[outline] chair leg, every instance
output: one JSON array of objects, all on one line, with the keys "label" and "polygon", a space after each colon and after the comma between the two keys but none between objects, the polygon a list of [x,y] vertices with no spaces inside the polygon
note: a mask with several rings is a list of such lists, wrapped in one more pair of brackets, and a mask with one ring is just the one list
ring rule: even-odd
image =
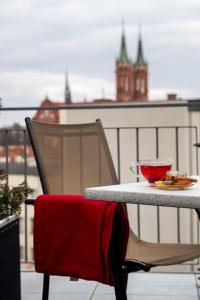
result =
[{"label": "chair leg", "polygon": [[124,274],[125,287],[127,291],[128,281],[128,274]]},{"label": "chair leg", "polygon": [[117,254],[115,250],[116,249],[115,245],[112,240],[111,242],[110,249],[110,260],[113,273],[115,277],[115,287],[114,285],[116,300],[127,300],[126,288],[127,288],[128,275],[127,275],[122,272],[122,268],[120,262],[119,264],[119,259]]},{"label": "chair leg", "polygon": [[115,277],[116,281],[115,286],[114,285],[116,300],[127,300],[126,285],[125,279],[123,274],[119,274]]},{"label": "chair leg", "polygon": [[49,287],[50,275],[44,274],[43,281],[43,289],[42,300],[48,300],[49,292]]}]

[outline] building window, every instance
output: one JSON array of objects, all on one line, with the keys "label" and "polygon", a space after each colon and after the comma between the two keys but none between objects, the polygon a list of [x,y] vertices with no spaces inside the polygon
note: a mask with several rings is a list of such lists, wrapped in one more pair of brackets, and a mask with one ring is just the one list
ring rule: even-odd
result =
[{"label": "building window", "polygon": [[124,88],[126,92],[127,91],[129,90],[129,80],[127,79],[129,79],[127,75],[124,80],[125,82]]},{"label": "building window", "polygon": [[144,95],[145,91],[145,82],[143,78],[141,81],[141,93],[143,93]]},{"label": "building window", "polygon": [[119,82],[120,80],[119,84],[122,89],[124,85],[124,80],[123,76],[120,76],[120,78]]},{"label": "building window", "polygon": [[50,119],[54,119],[54,112],[53,112],[51,113],[50,114]]},{"label": "building window", "polygon": [[48,110],[44,110],[44,113],[43,111],[44,118],[48,118],[49,116],[49,111]]},{"label": "building window", "polygon": [[136,82],[136,91],[140,91],[140,79],[137,79]]}]

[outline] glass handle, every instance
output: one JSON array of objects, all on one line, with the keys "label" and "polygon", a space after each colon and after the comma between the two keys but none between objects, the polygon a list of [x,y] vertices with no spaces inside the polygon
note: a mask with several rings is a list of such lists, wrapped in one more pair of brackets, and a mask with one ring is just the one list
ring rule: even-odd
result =
[{"label": "glass handle", "polygon": [[135,167],[139,167],[140,163],[138,162],[133,162],[133,164],[132,162],[130,166],[130,170],[137,178],[141,178],[142,176],[135,171]]}]

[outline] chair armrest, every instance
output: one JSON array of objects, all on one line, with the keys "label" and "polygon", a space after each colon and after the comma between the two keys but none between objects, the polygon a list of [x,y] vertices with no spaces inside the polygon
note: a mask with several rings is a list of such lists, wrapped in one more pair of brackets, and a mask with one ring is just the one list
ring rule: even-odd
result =
[{"label": "chair armrest", "polygon": [[192,146],[194,146],[198,148],[200,147],[200,143],[197,143]]},{"label": "chair armrest", "polygon": [[35,201],[35,199],[25,199],[24,203],[27,205],[34,205]]},{"label": "chair armrest", "polygon": [[125,273],[136,272],[142,270],[146,272],[150,271],[150,270],[152,266],[149,264],[147,264],[141,261],[135,260],[125,260],[122,265],[123,272]]}]

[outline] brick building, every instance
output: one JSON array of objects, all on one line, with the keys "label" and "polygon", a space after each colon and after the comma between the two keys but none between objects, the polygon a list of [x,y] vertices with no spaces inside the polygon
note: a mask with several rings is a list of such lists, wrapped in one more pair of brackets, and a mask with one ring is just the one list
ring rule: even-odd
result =
[{"label": "brick building", "polygon": [[[34,115],[32,119],[38,121],[50,123],[59,123],[59,111],[57,110],[38,110],[35,115]],[[41,102],[40,107],[50,107],[61,106],[65,105],[65,102],[60,102],[52,101],[46,96],[44,100]]]},{"label": "brick building", "polygon": [[116,62],[116,102],[127,102],[144,101],[148,101],[148,66],[144,59],[142,41],[140,32],[139,35],[137,57],[135,64],[129,58],[127,52],[125,34],[123,28],[122,32],[121,43],[120,54],[118,59]]},{"label": "brick building", "polygon": [[[62,102],[52,101],[46,96],[44,100],[41,102],[40,107],[44,108],[45,107],[51,107],[62,106],[72,104],[71,98],[71,94],[68,81],[68,76],[66,73],[66,78],[64,96],[64,101]],[[60,123],[59,116],[59,111],[55,109],[49,110],[38,110],[32,119],[38,121],[50,123]]]}]

